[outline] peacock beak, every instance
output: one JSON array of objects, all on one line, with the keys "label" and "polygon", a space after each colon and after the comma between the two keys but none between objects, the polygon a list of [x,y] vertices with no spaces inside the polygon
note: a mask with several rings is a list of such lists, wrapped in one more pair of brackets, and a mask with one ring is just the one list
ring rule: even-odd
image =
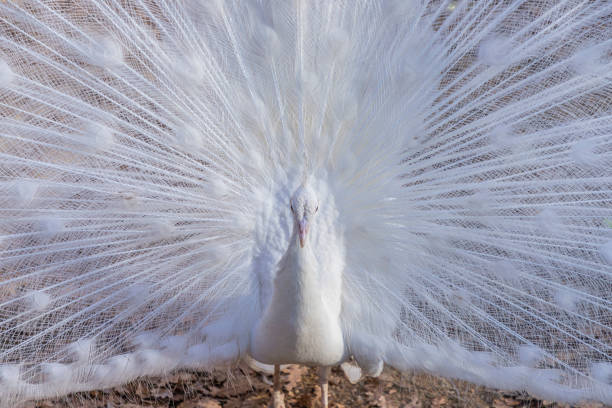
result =
[{"label": "peacock beak", "polygon": [[305,218],[301,220],[300,220],[298,225],[299,231],[299,233],[300,247],[303,248],[305,244],[306,236],[308,232],[308,223],[306,219]]}]

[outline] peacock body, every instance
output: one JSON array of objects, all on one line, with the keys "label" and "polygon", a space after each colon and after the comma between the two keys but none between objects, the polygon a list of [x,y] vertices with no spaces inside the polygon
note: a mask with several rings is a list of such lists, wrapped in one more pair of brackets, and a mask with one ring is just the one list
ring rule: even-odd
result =
[{"label": "peacock body", "polygon": [[605,0],[557,0],[284,1],[160,0],[102,1],[16,0],[0,2],[0,407],[27,400],[116,385],[137,377],[183,368],[222,369],[250,357],[268,364],[297,363],[328,366],[354,359],[366,375],[377,375],[384,363],[402,371],[419,370],[499,388],[526,391],[543,398],[569,402],[592,400],[612,403],[612,3]]}]

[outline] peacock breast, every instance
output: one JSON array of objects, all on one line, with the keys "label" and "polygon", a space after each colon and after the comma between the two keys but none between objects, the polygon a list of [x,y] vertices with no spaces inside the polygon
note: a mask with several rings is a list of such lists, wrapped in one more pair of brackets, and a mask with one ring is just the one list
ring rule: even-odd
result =
[{"label": "peacock breast", "polygon": [[345,354],[344,338],[340,322],[340,311],[337,306],[340,292],[330,291],[317,269],[317,263],[302,258],[310,256],[307,250],[299,253],[288,253],[281,265],[274,282],[274,289],[272,297],[262,317],[256,325],[252,334],[251,353],[254,358],[264,363],[275,364],[335,365],[343,361]]},{"label": "peacock breast", "polygon": [[326,366],[340,364],[345,358],[345,348],[342,331],[338,317],[331,314],[322,299],[295,299],[295,303],[288,303],[272,302],[266,313],[256,326],[253,333],[251,345],[251,354],[256,360],[269,364],[297,364]]}]

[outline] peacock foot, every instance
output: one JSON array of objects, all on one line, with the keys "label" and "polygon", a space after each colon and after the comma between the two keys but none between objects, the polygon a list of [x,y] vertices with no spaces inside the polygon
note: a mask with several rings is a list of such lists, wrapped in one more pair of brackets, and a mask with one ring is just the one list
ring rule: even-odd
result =
[{"label": "peacock foot", "polygon": [[284,399],[284,394],[280,391],[273,391],[272,393],[272,397],[269,406],[269,408],[285,408]]}]

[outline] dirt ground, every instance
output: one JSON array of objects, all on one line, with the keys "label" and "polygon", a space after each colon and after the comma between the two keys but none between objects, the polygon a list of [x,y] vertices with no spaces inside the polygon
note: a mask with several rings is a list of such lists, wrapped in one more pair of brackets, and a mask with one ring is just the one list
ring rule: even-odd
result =
[{"label": "dirt ground", "polygon": [[[147,378],[138,380],[117,388],[98,391],[78,393],[59,399],[26,404],[26,408],[113,408],[117,407],[134,408],[148,407],[197,408],[258,408],[268,407],[272,378],[244,367],[230,372],[216,372],[212,374],[196,372],[180,372],[161,378]],[[350,384],[338,367],[333,370],[330,380],[330,408],[364,407],[397,408],[442,407],[493,407],[498,408],[513,407],[570,407],[566,405],[531,398],[525,394],[499,392],[461,381],[453,381],[422,374],[401,374],[387,368],[378,379],[368,378],[356,384]],[[287,366],[282,373],[287,408],[292,407],[316,408],[320,406],[316,370],[299,366]],[[605,406],[597,403],[584,403],[579,408],[601,408]]]}]

